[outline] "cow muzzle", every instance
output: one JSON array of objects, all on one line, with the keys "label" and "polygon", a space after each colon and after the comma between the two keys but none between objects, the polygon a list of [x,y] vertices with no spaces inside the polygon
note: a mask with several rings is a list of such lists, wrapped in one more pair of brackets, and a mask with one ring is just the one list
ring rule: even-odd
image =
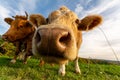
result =
[{"label": "cow muzzle", "polygon": [[69,47],[69,45],[71,42],[71,34],[68,30],[60,28],[40,28],[36,31],[35,38],[34,36],[35,43],[33,43],[37,46],[37,50],[41,53],[41,55],[47,56],[64,57],[64,53],[67,47]]},{"label": "cow muzzle", "polygon": [[2,39],[6,41],[8,40],[8,36],[4,34],[3,36],[2,34]]},{"label": "cow muzzle", "polygon": [[14,42],[15,40],[16,34],[15,36],[7,35],[9,34],[4,34],[3,33],[2,38],[4,41]]}]

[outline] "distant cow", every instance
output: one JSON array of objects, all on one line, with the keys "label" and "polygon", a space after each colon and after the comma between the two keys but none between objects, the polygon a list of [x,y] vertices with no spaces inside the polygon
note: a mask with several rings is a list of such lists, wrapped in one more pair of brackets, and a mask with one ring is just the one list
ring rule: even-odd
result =
[{"label": "distant cow", "polygon": [[[58,16],[57,16],[56,20],[50,21],[50,24],[46,25],[43,25],[39,27],[36,31],[34,35],[32,44],[33,54],[39,57],[43,56],[41,57],[46,61],[44,62],[54,63],[58,63],[60,66],[59,72],[58,73],[62,75],[65,75],[65,65],[68,61],[69,60],[75,60],[75,69],[76,73],[80,73],[80,71],[78,63],[78,51],[82,42],[82,31],[87,31],[91,30],[97,26],[102,22],[102,17],[98,15],[90,15],[82,19],[83,20],[78,19],[77,15],[73,12],[72,11],[68,11],[63,14],[59,16]],[[49,17],[48,20],[51,20],[51,17]],[[54,18],[57,14],[54,16],[52,14],[52,18],[53,16]],[[35,24],[37,23],[32,23]],[[58,9],[57,11],[59,11]],[[59,15],[59,12],[58,14]]]},{"label": "distant cow", "polygon": [[[40,14],[34,14],[30,15],[30,20],[28,20],[28,15],[25,11],[26,15],[27,16],[19,15],[13,16],[13,18],[9,18],[9,17],[4,19],[4,21],[10,25],[10,27],[6,33],[2,35],[2,37],[3,39],[8,41],[14,43],[14,44],[16,47],[16,52],[14,58],[10,61],[13,63],[17,62],[16,61],[16,59],[18,55],[21,51],[22,45],[25,45],[23,46],[25,50],[24,62],[26,65],[27,57],[31,55],[32,55],[32,39],[35,31],[35,27],[37,27],[37,26],[32,24],[30,21],[31,20],[35,22],[39,22],[39,26],[40,25],[46,24],[46,19],[42,16]],[[36,19],[36,15],[37,15],[37,17],[39,20]]]}]

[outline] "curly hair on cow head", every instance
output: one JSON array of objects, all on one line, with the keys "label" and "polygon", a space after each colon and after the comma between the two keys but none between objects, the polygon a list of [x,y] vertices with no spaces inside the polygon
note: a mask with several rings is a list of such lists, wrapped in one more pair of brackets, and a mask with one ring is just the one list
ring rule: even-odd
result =
[{"label": "curly hair on cow head", "polygon": [[48,15],[47,22],[50,23],[57,19],[61,16],[65,14],[71,10],[65,6],[61,6],[59,9],[52,12]]},{"label": "curly hair on cow head", "polygon": [[61,6],[59,9],[62,14],[66,13],[67,12],[71,10],[65,6]]}]

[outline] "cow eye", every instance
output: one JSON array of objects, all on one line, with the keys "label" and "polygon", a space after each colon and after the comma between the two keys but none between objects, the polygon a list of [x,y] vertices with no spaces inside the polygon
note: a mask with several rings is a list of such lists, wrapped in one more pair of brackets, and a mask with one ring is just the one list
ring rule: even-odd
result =
[{"label": "cow eye", "polygon": [[20,25],[19,28],[22,28],[24,26]]},{"label": "cow eye", "polygon": [[15,29],[19,30],[23,28],[23,27],[24,26],[20,25]]},{"label": "cow eye", "polygon": [[22,29],[23,27],[23,25],[21,25],[20,24],[19,29]]}]

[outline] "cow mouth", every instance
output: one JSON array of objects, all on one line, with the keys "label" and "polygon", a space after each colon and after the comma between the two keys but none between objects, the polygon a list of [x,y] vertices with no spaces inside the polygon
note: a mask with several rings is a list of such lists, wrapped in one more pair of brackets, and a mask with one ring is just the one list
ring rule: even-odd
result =
[{"label": "cow mouth", "polygon": [[2,40],[3,40],[7,42],[13,42],[7,37],[8,36],[2,35]]},{"label": "cow mouth", "polygon": [[10,42],[15,42],[17,40],[14,40],[13,36],[7,35],[2,35],[2,39],[5,41]]}]

